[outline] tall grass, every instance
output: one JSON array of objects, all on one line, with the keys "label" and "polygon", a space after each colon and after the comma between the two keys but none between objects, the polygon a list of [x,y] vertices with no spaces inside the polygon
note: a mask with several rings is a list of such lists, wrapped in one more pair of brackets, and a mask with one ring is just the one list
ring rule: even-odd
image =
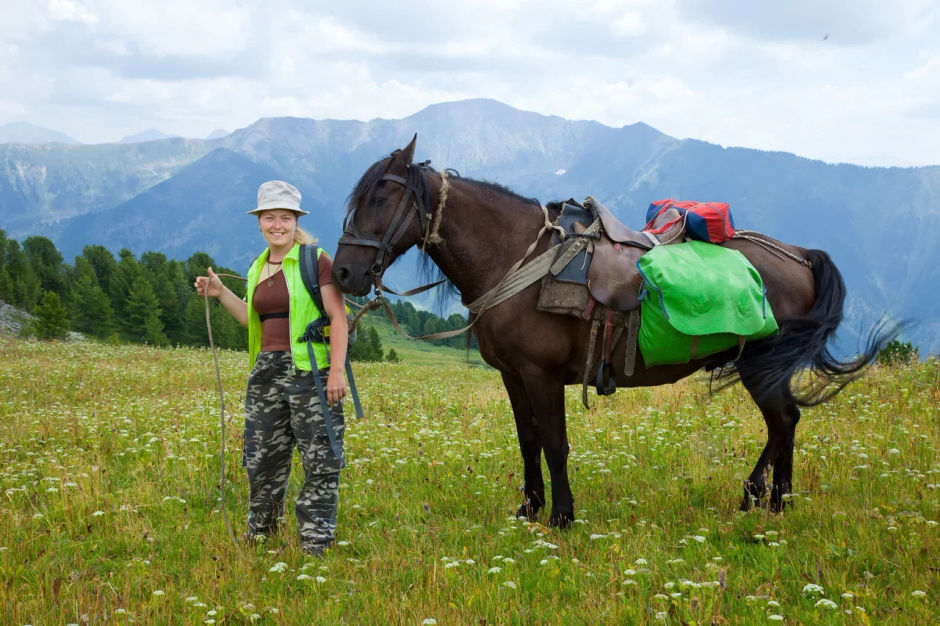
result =
[{"label": "tall grass", "polygon": [[[496,372],[453,362],[449,365],[372,364],[356,368],[367,417],[349,426],[340,502],[338,544],[319,560],[300,553],[292,515],[283,534],[265,545],[234,547],[224,528],[219,500],[219,415],[211,357],[207,351],[0,339],[0,622],[12,624],[240,624],[566,624],[935,623],[940,612],[940,454],[940,366],[935,359],[909,368],[874,370],[830,403],[805,412],[797,433],[794,498],[785,515],[736,511],[742,484],[765,440],[763,424],[746,394],[738,387],[708,398],[704,381],[619,392],[584,411],[576,387],[567,396],[571,456],[569,466],[578,519],[570,530],[558,531],[512,517],[520,501],[521,467],[510,408]],[[241,401],[247,365],[244,353],[224,352],[221,357],[228,408],[227,507],[239,532],[246,512],[247,487],[240,467]],[[296,464],[289,498],[296,494],[300,468]]]}]

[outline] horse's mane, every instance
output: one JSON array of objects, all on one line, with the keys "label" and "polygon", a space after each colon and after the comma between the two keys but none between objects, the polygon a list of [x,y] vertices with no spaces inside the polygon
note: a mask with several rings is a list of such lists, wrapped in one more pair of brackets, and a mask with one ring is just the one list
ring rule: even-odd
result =
[{"label": "horse's mane", "polygon": [[494,182],[462,177],[455,170],[447,170],[452,178],[456,178],[470,183],[496,192],[502,195],[505,195],[512,199],[528,204],[534,204],[538,207],[541,203],[536,197],[525,197],[515,192],[508,187],[502,184]]}]

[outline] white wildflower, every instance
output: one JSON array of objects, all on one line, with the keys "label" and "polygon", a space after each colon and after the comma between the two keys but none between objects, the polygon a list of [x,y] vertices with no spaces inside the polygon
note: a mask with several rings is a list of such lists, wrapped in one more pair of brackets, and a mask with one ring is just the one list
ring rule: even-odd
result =
[{"label": "white wildflower", "polygon": [[824,595],[824,589],[819,585],[811,583],[807,583],[801,591],[805,594],[817,594]]},{"label": "white wildflower", "polygon": [[825,608],[833,610],[839,608],[834,601],[825,598],[822,598],[816,602],[814,606],[818,608]]}]

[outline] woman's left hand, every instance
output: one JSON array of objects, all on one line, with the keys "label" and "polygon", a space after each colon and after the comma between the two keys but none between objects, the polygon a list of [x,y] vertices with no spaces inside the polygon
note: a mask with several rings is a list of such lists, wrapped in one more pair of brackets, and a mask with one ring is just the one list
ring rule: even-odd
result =
[{"label": "woman's left hand", "polygon": [[346,394],[346,384],[342,370],[339,371],[331,369],[327,380],[326,389],[327,400],[330,406],[341,403]]}]

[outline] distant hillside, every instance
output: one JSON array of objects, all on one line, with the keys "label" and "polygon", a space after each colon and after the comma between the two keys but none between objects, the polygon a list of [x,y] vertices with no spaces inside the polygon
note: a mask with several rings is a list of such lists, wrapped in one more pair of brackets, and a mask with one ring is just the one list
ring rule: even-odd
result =
[{"label": "distant hillside", "polygon": [[0,125],[0,143],[37,144],[59,143],[66,144],[78,144],[78,141],[63,133],[24,122],[13,122]]},{"label": "distant hillside", "polygon": [[175,135],[169,135],[155,129],[149,129],[149,130],[123,137],[119,142],[123,144],[138,143],[173,138]]},{"label": "distant hillside", "polygon": [[[417,132],[417,160],[431,159],[435,167],[457,169],[461,175],[498,182],[542,201],[596,196],[630,225],[642,226],[648,202],[666,197],[730,201],[738,228],[756,229],[797,245],[827,249],[843,272],[849,289],[845,337],[853,337],[884,313],[918,322],[906,337],[919,345],[923,354],[940,351],[940,297],[934,287],[940,280],[940,167],[876,168],[830,164],[785,153],[723,147],[695,140],[677,140],[641,123],[619,128],[520,111],[488,99],[434,105],[404,119],[361,121],[266,118],[218,139],[169,139],[129,145],[75,146],[0,145],[0,226],[19,239],[34,233],[50,235],[68,260],[87,243],[103,243],[114,251],[126,246],[136,253],[153,249],[181,259],[196,250],[204,250],[229,267],[244,267],[264,244],[245,212],[251,207],[259,181],[279,177],[298,185],[311,215],[301,221],[332,252],[340,232],[345,201],[356,181],[371,163],[406,143]],[[410,264],[393,266],[388,280],[405,288],[418,282]]]}]

